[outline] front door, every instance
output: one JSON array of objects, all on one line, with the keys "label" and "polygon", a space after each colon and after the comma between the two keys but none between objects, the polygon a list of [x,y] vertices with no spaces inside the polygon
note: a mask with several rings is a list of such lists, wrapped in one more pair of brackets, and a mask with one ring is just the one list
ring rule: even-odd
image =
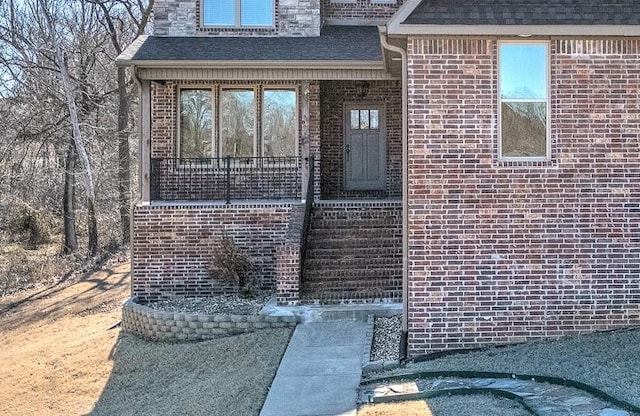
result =
[{"label": "front door", "polygon": [[345,190],[385,190],[386,180],[386,142],[384,121],[383,106],[377,105],[365,105],[349,105],[345,107],[345,144],[344,149],[345,171]]}]

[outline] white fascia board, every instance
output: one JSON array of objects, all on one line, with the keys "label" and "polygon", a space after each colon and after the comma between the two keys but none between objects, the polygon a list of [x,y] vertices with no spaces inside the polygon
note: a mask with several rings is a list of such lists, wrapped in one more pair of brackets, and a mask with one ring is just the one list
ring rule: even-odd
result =
[{"label": "white fascia board", "polygon": [[408,0],[402,5],[389,21],[387,24],[388,32],[390,34],[395,34],[404,20],[410,16],[418,5],[423,1],[421,0]]},{"label": "white fascia board", "polygon": [[115,60],[117,66],[122,67],[130,66],[133,57],[149,36],[147,35],[141,35],[134,40]]},{"label": "white fascia board", "polygon": [[446,25],[424,24],[401,24],[394,28],[388,26],[388,34],[399,35],[428,35],[435,36],[442,35],[473,36],[491,36],[495,35],[508,36],[607,36],[640,37],[640,25]]}]

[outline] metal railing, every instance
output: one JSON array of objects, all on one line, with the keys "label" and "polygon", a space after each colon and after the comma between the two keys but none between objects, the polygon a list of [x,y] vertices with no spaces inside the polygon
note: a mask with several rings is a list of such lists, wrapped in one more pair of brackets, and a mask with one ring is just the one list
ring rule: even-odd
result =
[{"label": "metal railing", "polygon": [[304,266],[304,261],[306,256],[307,242],[310,225],[310,216],[314,201],[314,184],[315,162],[314,156],[310,155],[308,162],[308,176],[305,200],[305,206],[304,217],[301,235],[300,256],[300,280],[302,281]]},{"label": "metal railing", "polygon": [[222,200],[229,204],[232,200],[301,199],[302,161],[300,157],[294,156],[288,157],[234,157],[189,159],[185,158],[152,158],[150,170],[151,201],[191,201]]}]

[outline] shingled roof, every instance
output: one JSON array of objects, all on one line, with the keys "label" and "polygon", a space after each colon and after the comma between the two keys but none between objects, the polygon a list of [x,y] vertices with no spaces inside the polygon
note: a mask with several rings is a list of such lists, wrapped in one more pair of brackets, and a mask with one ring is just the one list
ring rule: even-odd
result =
[{"label": "shingled roof", "polygon": [[152,36],[145,38],[119,58],[119,64],[154,62],[194,63],[201,62],[285,62],[289,61],[314,63],[331,61],[368,62],[382,63],[382,54],[377,26],[326,26],[318,37],[156,37]]},{"label": "shingled roof", "polygon": [[403,24],[451,25],[636,25],[640,24],[640,0],[423,0],[404,21]]}]

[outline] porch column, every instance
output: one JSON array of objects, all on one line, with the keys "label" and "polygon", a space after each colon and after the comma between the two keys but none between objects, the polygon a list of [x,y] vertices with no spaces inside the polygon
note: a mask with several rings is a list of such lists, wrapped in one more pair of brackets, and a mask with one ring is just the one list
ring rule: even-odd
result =
[{"label": "porch column", "polygon": [[139,142],[139,188],[140,202],[145,203],[150,202],[150,186],[151,130],[151,88],[149,80],[140,80],[139,86],[140,90],[139,94],[140,98],[140,102],[139,109],[140,113],[139,118],[140,127]]},{"label": "porch column", "polygon": [[305,199],[307,192],[307,188],[309,175],[313,168],[313,167],[308,164],[310,154],[309,147],[310,137],[309,130],[309,81],[301,82],[300,108],[301,114],[301,129],[300,146],[301,156],[303,161],[302,165],[301,184],[301,195],[302,199]]}]

